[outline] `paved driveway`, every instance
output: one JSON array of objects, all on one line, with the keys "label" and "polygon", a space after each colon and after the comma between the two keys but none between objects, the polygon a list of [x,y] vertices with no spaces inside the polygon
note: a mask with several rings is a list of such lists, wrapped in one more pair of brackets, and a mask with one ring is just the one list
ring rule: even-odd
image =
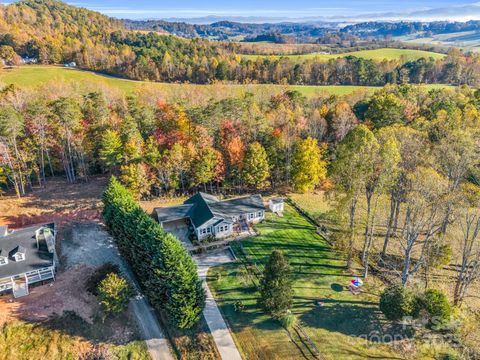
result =
[{"label": "paved driveway", "polygon": [[228,327],[223,318],[210,290],[209,290],[206,279],[209,267],[231,262],[233,259],[228,249],[223,249],[221,250],[194,257],[194,259],[198,265],[198,272],[199,276],[203,282],[203,286],[206,291],[206,304],[203,313],[209,328],[216,344],[218,350],[223,360],[240,360],[242,359],[234,342]]},{"label": "paved driveway", "polygon": [[142,294],[133,274],[128,266],[121,257],[115,245],[114,241],[104,229],[102,226],[95,224],[83,224],[73,226],[71,235],[66,237],[62,242],[62,265],[67,269],[78,264],[85,264],[95,266],[99,266],[105,263],[110,262],[118,265],[123,273],[134,287],[137,295],[131,300],[130,304],[138,324],[138,326],[147,345],[150,354],[153,360],[172,360],[174,359],[170,351],[169,344],[152,309]]}]

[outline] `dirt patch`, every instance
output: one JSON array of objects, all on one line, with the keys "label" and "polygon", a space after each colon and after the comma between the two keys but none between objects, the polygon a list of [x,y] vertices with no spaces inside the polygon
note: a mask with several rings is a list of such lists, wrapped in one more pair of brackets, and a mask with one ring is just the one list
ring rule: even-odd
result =
[{"label": "dirt patch", "polygon": [[100,222],[101,199],[101,195],[108,181],[107,177],[91,177],[88,183],[84,183],[68,184],[63,178],[55,178],[49,179],[45,186],[35,188],[25,196],[19,199],[13,194],[3,196],[0,200],[0,225],[8,225],[12,228],[18,228],[30,225],[54,221],[60,228],[72,222]]}]

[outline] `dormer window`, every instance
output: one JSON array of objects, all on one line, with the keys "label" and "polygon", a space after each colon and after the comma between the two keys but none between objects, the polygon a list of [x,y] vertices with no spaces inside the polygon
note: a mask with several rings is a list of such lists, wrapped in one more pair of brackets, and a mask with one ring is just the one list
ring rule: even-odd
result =
[{"label": "dormer window", "polygon": [[0,249],[0,266],[9,264],[8,263],[8,252],[4,249]]},{"label": "dormer window", "polygon": [[11,255],[12,253],[11,257],[17,262],[24,261],[26,256],[26,249],[22,246],[18,246],[12,251]]}]

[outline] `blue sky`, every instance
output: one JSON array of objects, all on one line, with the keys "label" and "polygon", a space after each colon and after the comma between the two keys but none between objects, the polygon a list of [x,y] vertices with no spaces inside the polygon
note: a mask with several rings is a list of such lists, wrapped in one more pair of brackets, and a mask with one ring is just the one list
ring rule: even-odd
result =
[{"label": "blue sky", "polygon": [[389,13],[413,13],[417,11],[427,11],[431,9],[457,7],[472,4],[480,5],[479,0],[379,0],[274,0],[239,0],[235,1],[221,0],[126,0],[66,0],[70,4],[84,7],[99,11],[108,15],[121,18],[168,18],[172,17],[181,18],[201,17],[211,15],[216,15],[222,17],[260,17],[264,18],[273,17],[290,18],[313,17],[317,16],[321,17],[356,16],[360,14]]}]

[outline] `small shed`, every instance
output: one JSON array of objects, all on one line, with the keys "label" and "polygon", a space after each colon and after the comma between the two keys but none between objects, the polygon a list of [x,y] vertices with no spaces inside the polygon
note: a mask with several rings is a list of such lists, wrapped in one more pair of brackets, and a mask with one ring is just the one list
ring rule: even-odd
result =
[{"label": "small shed", "polygon": [[269,201],[269,207],[271,211],[275,213],[279,213],[283,212],[284,208],[284,199],[282,198],[274,198]]}]

